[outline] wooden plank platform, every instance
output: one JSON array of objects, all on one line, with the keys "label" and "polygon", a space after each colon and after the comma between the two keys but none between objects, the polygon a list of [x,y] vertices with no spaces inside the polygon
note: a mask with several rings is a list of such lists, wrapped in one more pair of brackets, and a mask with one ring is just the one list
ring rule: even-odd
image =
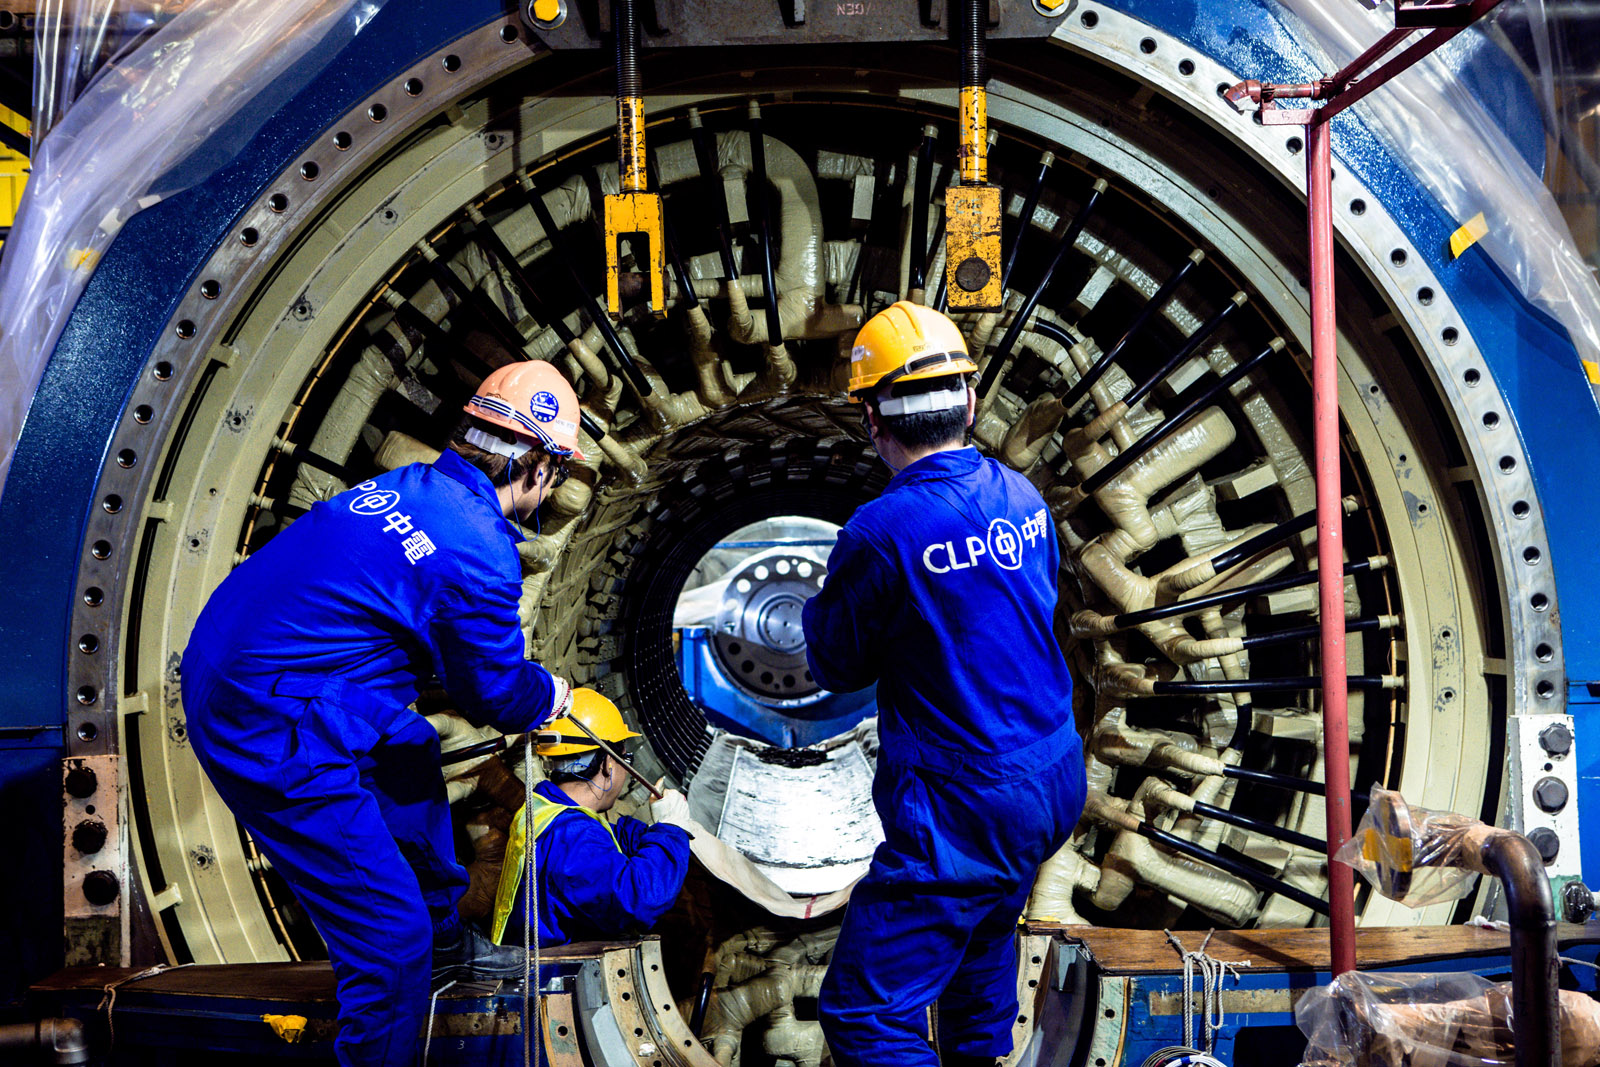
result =
[{"label": "wooden plank platform", "polygon": [[[1509,955],[1509,934],[1477,927],[1462,926],[1357,928],[1357,966],[1363,970],[1402,967],[1422,962],[1455,957]],[[1047,923],[1028,923],[1028,933],[1057,934],[1084,947],[1097,965],[1110,974],[1176,973],[1182,970],[1181,957],[1161,930],[1134,930]],[[1331,962],[1327,929],[1217,930],[1206,952],[1220,959],[1249,961],[1253,971],[1328,970]],[[1600,925],[1560,924],[1559,935],[1562,943],[1600,942]],[[1197,950],[1207,934],[1202,930],[1174,931],[1188,950]]]}]

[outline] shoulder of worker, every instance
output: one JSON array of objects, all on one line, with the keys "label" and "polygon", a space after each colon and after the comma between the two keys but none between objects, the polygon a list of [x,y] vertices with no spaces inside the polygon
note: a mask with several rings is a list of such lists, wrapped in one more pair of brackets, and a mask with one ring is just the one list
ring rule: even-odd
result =
[{"label": "shoulder of worker", "polygon": [[536,786],[536,792],[545,799],[567,809],[554,816],[541,837],[560,840],[566,849],[583,844],[596,845],[603,844],[606,850],[615,851],[611,835],[597,814],[575,803],[557,787],[546,781]]},{"label": "shoulder of worker", "polygon": [[502,516],[494,488],[487,477],[448,449],[432,464],[414,463],[383,475],[352,489],[350,509],[358,514],[380,512],[394,535],[403,539],[407,560],[446,571],[449,579],[464,585],[521,578],[514,527]]},{"label": "shoulder of worker", "polygon": [[897,474],[879,497],[857,508],[846,527],[858,536],[881,545],[895,542],[907,529],[950,516],[946,505],[956,500],[970,500],[982,507],[1030,514],[1045,505],[1040,492],[1024,475],[979,452],[975,447],[969,446],[924,456]]}]

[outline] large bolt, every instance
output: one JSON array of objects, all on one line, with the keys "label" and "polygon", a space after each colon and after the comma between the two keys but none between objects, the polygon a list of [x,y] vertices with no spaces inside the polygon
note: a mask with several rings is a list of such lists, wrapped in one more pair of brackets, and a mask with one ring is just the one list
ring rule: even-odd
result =
[{"label": "large bolt", "polygon": [[82,887],[83,894],[90,904],[97,906],[106,906],[116,901],[120,894],[120,884],[116,876],[108,871],[99,870],[90,872],[85,878]]},{"label": "large bolt", "polygon": [[1541,746],[1549,756],[1566,756],[1570,751],[1572,746],[1573,738],[1570,728],[1564,723],[1554,723],[1542,730],[1538,737]]},{"label": "large bolt", "polygon": [[76,798],[82,799],[92,796],[98,788],[97,774],[91,769],[82,765],[71,768],[67,773],[64,780],[64,786],[68,794]]},{"label": "large bolt", "polygon": [[72,844],[79,853],[87,855],[98,852],[104,847],[107,839],[107,828],[104,822],[98,819],[83,820],[74,828],[71,837]]},{"label": "large bolt", "polygon": [[1562,891],[1562,904],[1565,921],[1572,923],[1585,923],[1594,912],[1595,902],[1593,894],[1583,883],[1574,881],[1567,884]]},{"label": "large bolt", "polygon": [[1560,850],[1560,840],[1558,835],[1548,827],[1538,827],[1529,834],[1528,838],[1538,851],[1544,864],[1548,865],[1556,859]]},{"label": "large bolt", "polygon": [[1553,814],[1562,810],[1567,804],[1569,797],[1568,788],[1564,782],[1553,776],[1546,776],[1538,781],[1533,788],[1533,796],[1536,804],[1544,812]]}]

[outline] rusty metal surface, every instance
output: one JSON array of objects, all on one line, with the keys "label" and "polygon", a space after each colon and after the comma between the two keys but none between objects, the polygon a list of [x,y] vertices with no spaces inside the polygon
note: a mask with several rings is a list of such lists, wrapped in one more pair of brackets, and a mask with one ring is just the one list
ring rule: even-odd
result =
[{"label": "rusty metal surface", "polygon": [[544,998],[544,1045],[547,1062],[552,1067],[583,1067],[584,1062],[578,1040],[578,1027],[573,994],[547,994]]},{"label": "rusty metal surface", "polygon": [[715,1067],[716,1061],[694,1036],[686,1020],[677,1008],[666,979],[659,940],[653,938],[642,941],[636,953],[636,965],[640,994],[648,1006],[644,1014],[654,1025],[663,1059],[668,1063],[691,1067]]}]

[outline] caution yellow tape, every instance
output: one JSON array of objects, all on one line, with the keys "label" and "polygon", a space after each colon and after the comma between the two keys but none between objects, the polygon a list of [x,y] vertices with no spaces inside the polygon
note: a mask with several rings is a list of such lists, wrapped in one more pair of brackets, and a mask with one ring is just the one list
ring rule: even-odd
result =
[{"label": "caution yellow tape", "polygon": [[1480,212],[1456,230],[1451,236],[1449,241],[1452,258],[1458,258],[1488,232],[1484,213]]}]

